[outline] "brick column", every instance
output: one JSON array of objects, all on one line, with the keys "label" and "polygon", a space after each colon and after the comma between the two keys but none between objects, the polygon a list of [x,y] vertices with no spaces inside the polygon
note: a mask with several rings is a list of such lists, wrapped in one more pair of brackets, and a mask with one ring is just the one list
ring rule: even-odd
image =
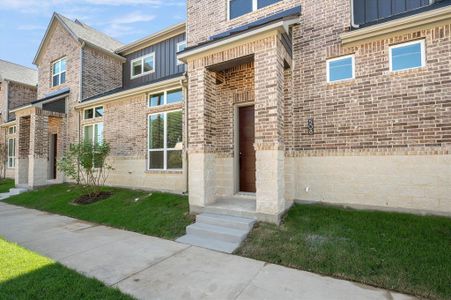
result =
[{"label": "brick column", "polygon": [[18,186],[28,186],[29,151],[30,133],[30,117],[29,116],[25,117],[17,117],[16,126],[17,137],[16,146],[16,154],[17,156],[16,161],[15,184]]},{"label": "brick column", "polygon": [[48,131],[48,116],[43,116],[40,112],[38,108],[30,115],[30,143],[29,158],[28,181],[28,185],[32,188],[36,186],[45,185],[47,184],[48,176],[48,138],[49,140]]},{"label": "brick column", "polygon": [[190,70],[189,75],[188,120],[188,136],[189,186],[189,201],[191,210],[196,212],[196,208],[200,208],[215,201],[215,163],[214,142],[215,120],[215,105],[218,95],[216,84],[215,73],[207,70],[204,66],[199,66]]},{"label": "brick column", "polygon": [[283,103],[284,93],[284,50],[279,40],[275,38],[273,42],[273,47],[255,53],[255,138],[256,160],[256,204],[257,212],[263,216],[268,216],[268,221],[278,222],[280,215],[285,209],[285,201],[284,196],[285,190],[284,167],[284,148],[283,115],[284,107]]}]

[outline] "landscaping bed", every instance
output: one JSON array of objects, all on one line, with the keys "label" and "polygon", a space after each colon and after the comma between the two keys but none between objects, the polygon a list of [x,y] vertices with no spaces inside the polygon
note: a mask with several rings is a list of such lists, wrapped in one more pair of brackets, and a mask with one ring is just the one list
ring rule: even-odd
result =
[{"label": "landscaping bed", "polygon": [[120,292],[119,290],[108,287],[101,282],[95,279],[88,278],[53,261],[0,238],[0,299],[8,300],[27,299],[113,299],[133,299],[133,298]]},{"label": "landscaping bed", "polygon": [[194,219],[189,213],[188,199],[186,196],[164,193],[153,193],[129,189],[106,187],[102,188],[103,193],[111,193],[110,197],[94,203],[81,205],[73,203],[75,199],[79,199],[87,193],[81,186],[69,184],[58,184],[38,189],[8,198],[4,202],[59,214],[123,229],[168,239],[174,239],[184,234],[186,226],[192,223]]},{"label": "landscaping bed", "polygon": [[237,252],[240,255],[290,267],[363,283],[428,298],[443,299],[451,299],[451,219],[444,217],[420,216],[408,214],[354,210],[318,205],[294,205],[280,227],[262,222],[257,225]]}]

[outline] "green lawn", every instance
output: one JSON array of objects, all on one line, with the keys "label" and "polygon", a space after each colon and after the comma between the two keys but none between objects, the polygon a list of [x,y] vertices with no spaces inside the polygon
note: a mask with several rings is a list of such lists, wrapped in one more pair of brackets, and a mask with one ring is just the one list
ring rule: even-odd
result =
[{"label": "green lawn", "polygon": [[36,299],[133,299],[132,297],[122,294],[119,290],[108,287],[99,281],[85,277],[49,259],[36,254],[32,252],[0,238],[0,299],[9,300]]},{"label": "green lawn", "polygon": [[5,178],[4,179],[0,179],[0,193],[10,192],[9,191],[11,187],[12,189],[15,185],[15,183],[13,179]]},{"label": "green lawn", "polygon": [[105,187],[105,190],[112,191],[113,195],[107,199],[87,205],[74,205],[72,201],[85,193],[80,186],[65,184],[59,184],[39,189],[8,198],[5,202],[12,204],[28,207],[73,217],[79,219],[107,225],[114,227],[168,239],[175,239],[185,233],[185,227],[193,222],[193,217],[189,215],[188,200],[186,196],[163,193],[155,193],[126,189]]},{"label": "green lawn", "polygon": [[237,252],[240,255],[313,272],[356,281],[423,297],[442,299],[451,299],[451,219],[443,217],[419,216],[407,214],[351,210],[318,205],[295,205],[289,212],[281,227],[260,222]]}]

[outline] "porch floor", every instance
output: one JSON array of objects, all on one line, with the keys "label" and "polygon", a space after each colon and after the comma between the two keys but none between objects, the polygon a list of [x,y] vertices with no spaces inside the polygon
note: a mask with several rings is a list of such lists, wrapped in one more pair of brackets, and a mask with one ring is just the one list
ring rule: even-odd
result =
[{"label": "porch floor", "polygon": [[234,216],[252,218],[256,218],[256,203],[255,196],[245,194],[247,195],[238,195],[231,197],[225,197],[217,198],[216,201],[208,205],[204,208],[204,212],[230,215]]}]

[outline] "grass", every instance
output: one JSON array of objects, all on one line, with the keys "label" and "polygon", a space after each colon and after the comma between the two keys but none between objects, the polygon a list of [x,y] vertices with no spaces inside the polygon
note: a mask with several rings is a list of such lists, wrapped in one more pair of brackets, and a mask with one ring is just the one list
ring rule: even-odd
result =
[{"label": "grass", "polygon": [[108,287],[97,280],[85,277],[49,259],[36,254],[32,252],[0,238],[0,299],[8,300],[35,299],[44,299],[48,300],[55,299],[133,299],[132,297],[122,294],[119,290]]},{"label": "grass", "polygon": [[76,205],[71,202],[85,193],[81,186],[66,184],[59,184],[46,187],[8,198],[5,202],[12,204],[59,214],[114,227],[168,239],[174,239],[184,234],[186,226],[193,222],[193,218],[189,214],[188,200],[186,196],[163,193],[151,193],[142,191],[126,189],[105,187],[104,189],[114,193],[109,198],[98,202],[86,205]]},{"label": "grass", "polygon": [[397,213],[362,211],[317,205],[295,205],[289,212],[281,227],[260,222],[236,254],[243,256],[313,272],[359,282],[424,297],[438,299],[451,299],[451,219],[443,217],[421,216]]},{"label": "grass", "polygon": [[12,189],[15,185],[15,183],[13,179],[7,178],[3,178],[5,179],[0,179],[0,193],[10,192],[9,191],[11,187]]}]

